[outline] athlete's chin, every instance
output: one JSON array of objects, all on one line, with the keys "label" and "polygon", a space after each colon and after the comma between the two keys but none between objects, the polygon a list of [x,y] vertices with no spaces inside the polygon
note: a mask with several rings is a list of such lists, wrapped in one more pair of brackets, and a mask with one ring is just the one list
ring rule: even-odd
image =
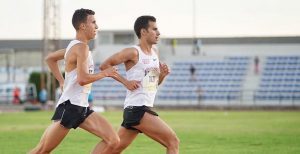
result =
[{"label": "athlete's chin", "polygon": [[95,39],[96,35],[95,33],[93,36],[92,34],[92,39]]}]

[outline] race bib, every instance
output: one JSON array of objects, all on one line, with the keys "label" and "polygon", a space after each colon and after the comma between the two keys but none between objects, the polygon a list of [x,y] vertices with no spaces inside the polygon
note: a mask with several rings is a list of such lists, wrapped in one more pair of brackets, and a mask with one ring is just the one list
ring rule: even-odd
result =
[{"label": "race bib", "polygon": [[156,70],[152,70],[148,72],[144,77],[142,82],[144,91],[147,92],[156,92],[158,87],[158,80],[159,74]]},{"label": "race bib", "polygon": [[[84,84],[83,92],[86,93],[90,93],[92,87],[92,83],[89,84],[85,85]],[[90,74],[94,74],[94,65],[89,65],[88,72]]]}]

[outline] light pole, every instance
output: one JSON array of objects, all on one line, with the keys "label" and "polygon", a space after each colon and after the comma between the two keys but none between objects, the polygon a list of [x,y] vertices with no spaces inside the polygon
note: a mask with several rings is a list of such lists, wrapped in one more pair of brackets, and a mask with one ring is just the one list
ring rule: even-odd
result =
[{"label": "light pole", "polygon": [[193,18],[192,21],[192,39],[193,37],[192,42],[192,53],[193,55],[196,54],[196,44],[197,46],[196,42],[197,44],[196,35],[196,0],[193,0],[192,3],[193,6],[192,11],[192,15],[193,13],[192,18]]},{"label": "light pole", "polygon": [[196,37],[196,0],[193,0],[193,10],[192,8],[193,12],[193,16],[192,16],[193,18],[192,25],[193,23],[192,27],[193,31],[192,29],[193,37],[194,40]]},{"label": "light pole", "polygon": [[[46,71],[46,66],[45,68],[44,60],[49,51],[53,51],[58,49],[60,29],[60,19],[59,14],[60,8],[60,4],[59,0],[44,0],[44,10],[43,31],[43,48],[41,60],[41,87],[39,88],[46,88],[48,93],[49,93],[48,98],[48,99],[52,99],[55,92],[56,84],[54,83],[56,83],[55,79],[52,79],[50,74],[51,73]],[[46,79],[47,83],[44,83]]]}]

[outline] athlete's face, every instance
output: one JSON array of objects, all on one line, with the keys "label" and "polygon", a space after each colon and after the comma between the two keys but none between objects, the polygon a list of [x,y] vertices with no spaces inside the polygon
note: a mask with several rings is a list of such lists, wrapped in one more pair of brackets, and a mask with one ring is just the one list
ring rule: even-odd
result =
[{"label": "athlete's face", "polygon": [[87,18],[87,20],[85,24],[85,32],[88,38],[90,39],[94,39],[96,35],[98,27],[96,23],[96,21],[94,17],[94,15],[88,15]]},{"label": "athlete's face", "polygon": [[157,44],[159,39],[160,33],[157,27],[156,22],[149,21],[149,26],[146,33],[147,41],[148,39],[149,43],[153,44]]}]

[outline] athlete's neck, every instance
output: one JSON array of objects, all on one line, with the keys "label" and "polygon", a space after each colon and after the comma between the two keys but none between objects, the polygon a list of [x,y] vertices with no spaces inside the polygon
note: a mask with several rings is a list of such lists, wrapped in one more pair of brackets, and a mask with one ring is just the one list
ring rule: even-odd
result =
[{"label": "athlete's neck", "polygon": [[77,33],[76,36],[76,40],[78,40],[86,44],[88,44],[90,40],[85,36],[80,34],[81,33]]},{"label": "athlete's neck", "polygon": [[152,48],[152,44],[150,44],[146,42],[140,40],[139,45],[142,51],[146,54],[151,54],[152,52],[151,53],[152,49],[151,51]]}]

